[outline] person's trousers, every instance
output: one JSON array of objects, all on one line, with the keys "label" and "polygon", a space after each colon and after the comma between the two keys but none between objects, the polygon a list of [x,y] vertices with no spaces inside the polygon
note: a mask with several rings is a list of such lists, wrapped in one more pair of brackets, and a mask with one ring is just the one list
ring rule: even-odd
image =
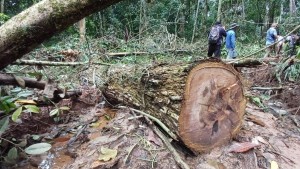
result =
[{"label": "person's trousers", "polygon": [[214,55],[215,58],[220,58],[221,56],[221,43],[220,45],[216,44],[209,44],[208,51],[208,57],[212,57],[213,53]]},{"label": "person's trousers", "polygon": [[235,49],[232,48],[228,49],[227,47],[228,56],[227,54],[227,59],[236,59],[237,55],[237,53]]}]

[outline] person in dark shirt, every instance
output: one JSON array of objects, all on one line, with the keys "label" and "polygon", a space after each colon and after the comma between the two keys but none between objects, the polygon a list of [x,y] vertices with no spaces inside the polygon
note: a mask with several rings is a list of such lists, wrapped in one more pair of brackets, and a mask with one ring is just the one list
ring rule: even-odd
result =
[{"label": "person in dark shirt", "polygon": [[[212,57],[214,53],[214,57],[220,59],[221,55],[221,46],[223,41],[223,37],[226,37],[226,33],[225,28],[226,27],[222,26],[221,22],[217,21],[215,24],[211,29],[209,36],[208,53],[208,57]],[[215,33],[215,30],[218,30],[218,34]]]}]

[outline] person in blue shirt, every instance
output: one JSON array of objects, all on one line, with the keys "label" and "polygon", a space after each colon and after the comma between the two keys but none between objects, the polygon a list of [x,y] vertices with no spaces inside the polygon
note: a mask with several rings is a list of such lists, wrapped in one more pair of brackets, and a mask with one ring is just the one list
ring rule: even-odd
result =
[{"label": "person in blue shirt", "polygon": [[275,53],[275,45],[272,45],[276,42],[277,36],[278,38],[276,27],[277,29],[278,25],[277,23],[272,23],[271,27],[268,29],[266,37],[266,46],[268,46],[267,50],[266,48],[266,53],[264,57],[264,58],[269,57],[270,57],[271,52],[274,51]]},{"label": "person in blue shirt", "polygon": [[234,23],[233,22],[227,32],[226,41],[226,48],[228,52],[227,59],[235,59],[237,57],[236,46],[236,33],[235,33],[237,29],[239,26],[238,24]]}]

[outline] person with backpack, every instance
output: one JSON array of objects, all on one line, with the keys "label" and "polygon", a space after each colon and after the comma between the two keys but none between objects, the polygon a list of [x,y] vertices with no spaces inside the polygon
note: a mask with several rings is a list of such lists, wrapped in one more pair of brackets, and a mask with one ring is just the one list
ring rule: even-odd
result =
[{"label": "person with backpack", "polygon": [[237,53],[235,49],[236,45],[236,37],[235,33],[237,29],[239,26],[238,24],[234,23],[230,25],[230,27],[228,31],[227,30],[226,43],[226,48],[228,52],[227,59],[235,59],[237,57]]},{"label": "person with backpack", "polygon": [[286,41],[288,41],[288,49],[289,51],[288,56],[291,56],[296,55],[297,51],[296,53],[296,46],[299,46],[300,44],[300,33],[297,34],[299,35],[293,34],[292,34],[287,37],[286,36]]},{"label": "person with backpack", "polygon": [[208,39],[209,44],[208,49],[208,57],[212,57],[213,53],[214,55],[214,57],[220,59],[221,55],[221,47],[223,39],[223,37],[226,37],[226,33],[225,29],[221,24],[221,22],[217,21],[213,27],[211,28]]},{"label": "person with backpack", "polygon": [[266,50],[266,53],[264,57],[265,58],[269,57],[272,51],[274,51],[274,53],[276,53],[275,49],[275,45],[274,44],[276,40],[278,37],[276,27],[277,29],[278,25],[277,23],[272,23],[271,27],[268,29],[266,37],[266,46],[268,46]]}]

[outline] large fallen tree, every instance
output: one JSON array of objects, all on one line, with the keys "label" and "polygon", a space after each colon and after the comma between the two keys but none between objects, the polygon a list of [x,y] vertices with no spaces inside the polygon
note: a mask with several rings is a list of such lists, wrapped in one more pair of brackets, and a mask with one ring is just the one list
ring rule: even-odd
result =
[{"label": "large fallen tree", "polygon": [[146,68],[142,68],[138,66],[115,67],[111,67],[108,73],[109,80],[104,90],[104,94],[111,103],[121,103],[141,110],[159,119],[173,132],[183,140],[185,144],[193,150],[200,152],[209,150],[216,146],[222,145],[227,142],[236,135],[241,124],[246,102],[244,95],[242,80],[238,72],[230,65],[217,61],[203,61],[199,64],[197,63],[189,64],[185,63],[170,65],[157,65]]},{"label": "large fallen tree", "polygon": [[60,32],[81,19],[93,13],[101,10],[122,0],[43,0],[38,3],[27,9],[22,12],[9,20],[0,27],[0,70],[4,68],[11,63],[20,58],[25,54],[32,50],[45,40],[48,39],[56,33]]}]

